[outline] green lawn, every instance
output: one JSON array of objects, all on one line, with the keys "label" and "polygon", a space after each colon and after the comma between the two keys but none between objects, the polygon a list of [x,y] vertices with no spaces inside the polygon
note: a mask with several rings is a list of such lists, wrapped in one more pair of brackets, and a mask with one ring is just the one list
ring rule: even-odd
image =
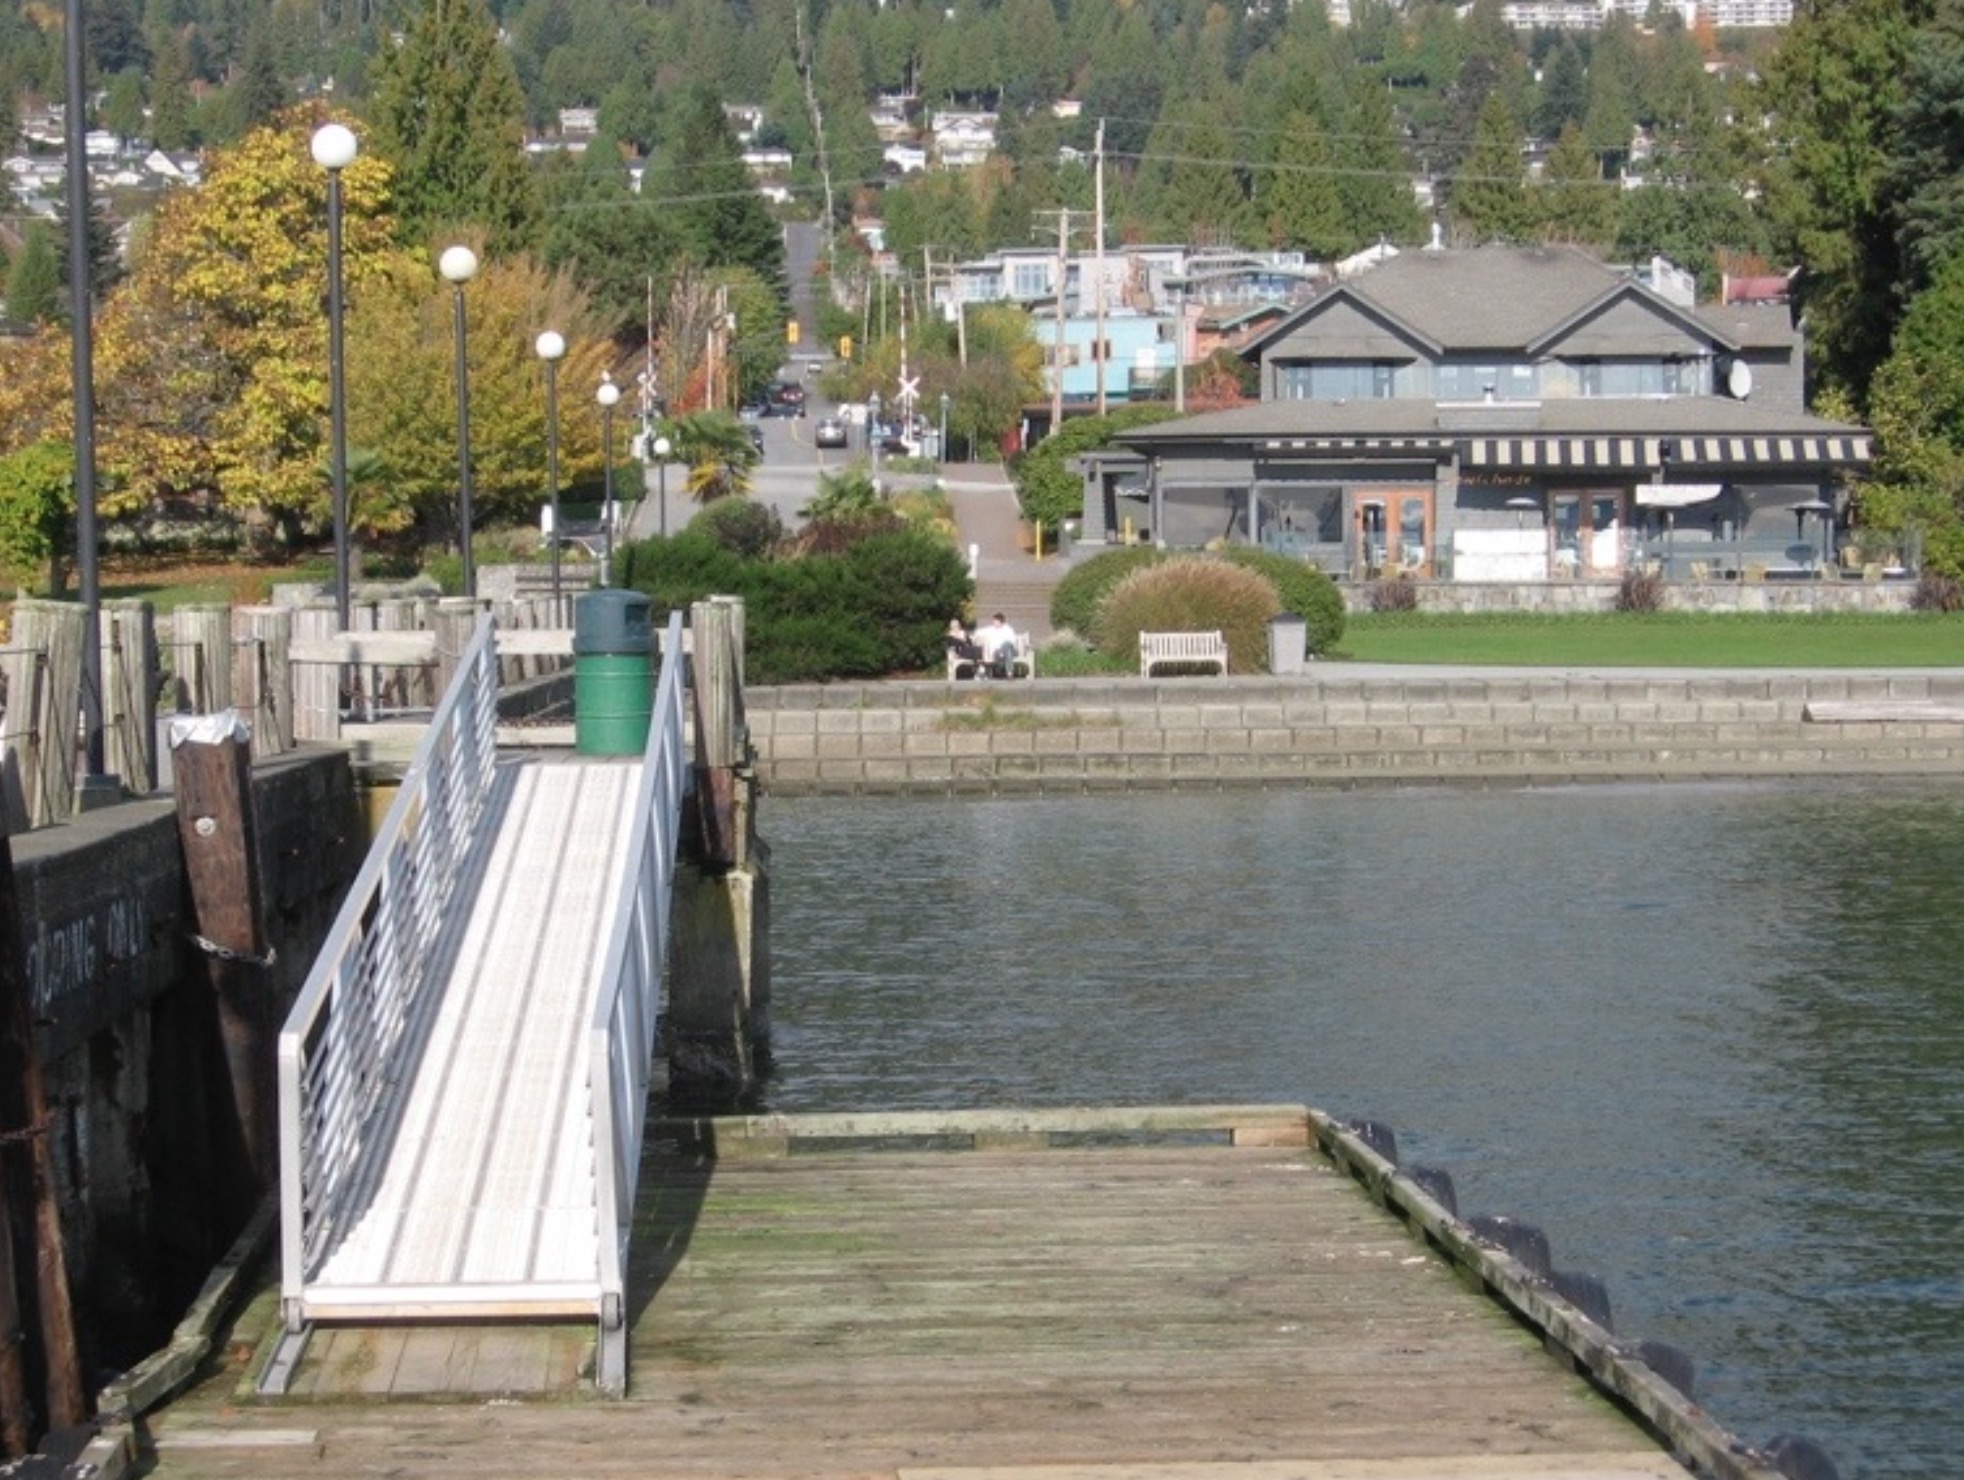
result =
[{"label": "green lawn", "polygon": [[1919,667],[1964,665],[1964,615],[1846,613],[1780,616],[1730,613],[1587,614],[1565,615],[1354,613],[1348,618],[1342,643],[1328,658],[1378,662],[1554,666],[1767,667]]}]

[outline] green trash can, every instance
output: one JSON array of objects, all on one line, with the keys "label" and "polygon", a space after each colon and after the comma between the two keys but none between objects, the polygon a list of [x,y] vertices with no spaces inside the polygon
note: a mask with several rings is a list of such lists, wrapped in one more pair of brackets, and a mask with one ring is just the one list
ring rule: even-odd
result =
[{"label": "green trash can", "polygon": [[574,707],[576,752],[589,755],[638,756],[645,750],[651,721],[654,685],[654,643],[650,600],[645,594],[607,588],[580,595],[574,601]]}]

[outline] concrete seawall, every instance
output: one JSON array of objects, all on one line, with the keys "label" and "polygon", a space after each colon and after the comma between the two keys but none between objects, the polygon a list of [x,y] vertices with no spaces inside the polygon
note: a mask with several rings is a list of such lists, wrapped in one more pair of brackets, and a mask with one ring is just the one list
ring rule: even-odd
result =
[{"label": "concrete seawall", "polygon": [[762,783],[776,794],[1051,792],[1158,786],[1536,782],[1572,780],[1964,773],[1964,670],[1612,672],[1355,668],[1333,664],[1305,677],[1056,680],[952,685],[938,680],[752,689],[749,715]]}]

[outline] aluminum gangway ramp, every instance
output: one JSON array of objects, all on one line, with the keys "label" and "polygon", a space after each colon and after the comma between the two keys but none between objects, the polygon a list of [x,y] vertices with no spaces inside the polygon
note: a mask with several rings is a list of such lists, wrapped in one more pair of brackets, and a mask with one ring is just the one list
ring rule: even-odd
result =
[{"label": "aluminum gangway ramp", "polygon": [[[495,660],[488,617],[482,654],[457,676],[281,1037],[282,1298],[287,1335],[261,1380],[262,1389],[283,1390],[315,1324],[591,1318],[600,1324],[602,1386],[624,1383],[623,1269],[646,1100],[681,792],[680,664],[664,664],[647,752],[640,756],[498,755],[495,745]],[[667,650],[680,652],[678,617]]]}]

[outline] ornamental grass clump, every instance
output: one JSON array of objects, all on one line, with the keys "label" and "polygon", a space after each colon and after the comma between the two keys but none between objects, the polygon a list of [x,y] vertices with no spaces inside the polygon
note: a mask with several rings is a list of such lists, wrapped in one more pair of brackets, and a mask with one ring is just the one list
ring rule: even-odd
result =
[{"label": "ornamental grass clump", "polygon": [[1093,635],[1100,651],[1132,667],[1138,663],[1140,633],[1221,631],[1228,645],[1230,671],[1245,674],[1267,671],[1267,622],[1283,609],[1273,584],[1257,572],[1219,560],[1204,558],[1175,558],[1126,575],[1099,606]]},{"label": "ornamental grass clump", "polygon": [[1052,627],[1059,632],[1070,631],[1088,639],[1094,633],[1098,608],[1109,594],[1129,575],[1140,569],[1163,562],[1167,557],[1154,546],[1142,544],[1122,547],[1102,553],[1075,565],[1059,582],[1051,597],[1050,612]]}]

